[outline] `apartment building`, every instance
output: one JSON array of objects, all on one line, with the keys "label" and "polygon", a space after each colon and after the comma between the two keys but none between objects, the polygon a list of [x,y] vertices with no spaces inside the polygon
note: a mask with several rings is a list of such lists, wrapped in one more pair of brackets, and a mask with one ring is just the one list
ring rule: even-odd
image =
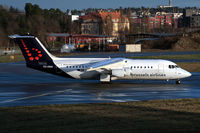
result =
[{"label": "apartment building", "polygon": [[88,35],[95,34],[99,35],[103,34],[106,35],[119,36],[120,32],[122,32],[130,29],[130,26],[128,18],[120,13],[119,11],[105,12],[107,11],[97,11],[99,12],[88,13],[90,14],[80,17],[81,23],[81,34],[84,35]]}]

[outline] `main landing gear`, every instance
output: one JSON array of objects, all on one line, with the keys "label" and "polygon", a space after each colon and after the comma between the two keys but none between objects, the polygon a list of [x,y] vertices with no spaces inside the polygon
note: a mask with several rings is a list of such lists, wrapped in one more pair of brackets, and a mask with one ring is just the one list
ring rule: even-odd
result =
[{"label": "main landing gear", "polygon": [[180,84],[181,82],[182,81],[178,80],[177,79],[176,84]]}]

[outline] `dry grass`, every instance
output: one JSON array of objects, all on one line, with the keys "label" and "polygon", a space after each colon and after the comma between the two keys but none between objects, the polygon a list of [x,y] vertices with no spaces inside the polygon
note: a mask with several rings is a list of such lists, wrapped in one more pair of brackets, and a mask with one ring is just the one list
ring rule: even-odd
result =
[{"label": "dry grass", "polygon": [[151,56],[138,56],[132,57],[130,58],[137,59],[200,59],[200,54],[192,54],[190,55],[165,55]]},{"label": "dry grass", "polygon": [[200,62],[189,62],[185,63],[177,63],[180,67],[190,72],[200,72]]},{"label": "dry grass", "polygon": [[[4,55],[0,56],[0,63],[14,62],[19,61],[24,61],[24,57],[21,55]],[[11,58],[11,56],[14,56],[14,59]]]},{"label": "dry grass", "polygon": [[124,132],[128,133],[137,132],[149,132],[147,133],[156,132],[199,132],[200,130],[200,125],[199,127],[200,119],[200,99],[179,99],[177,100],[168,100],[146,101],[141,102],[119,103],[95,104],[66,105],[33,106],[29,107],[8,107],[0,108],[0,129],[1,133],[17,132],[24,133],[22,132],[31,133],[45,132],[52,133],[58,132],[77,133],[103,133],[120,133]]}]

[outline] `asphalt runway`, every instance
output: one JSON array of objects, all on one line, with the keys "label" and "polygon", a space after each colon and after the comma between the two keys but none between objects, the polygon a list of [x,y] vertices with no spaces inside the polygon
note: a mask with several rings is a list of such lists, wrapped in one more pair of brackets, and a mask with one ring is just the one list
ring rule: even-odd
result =
[{"label": "asphalt runway", "polygon": [[15,63],[0,63],[0,106],[17,106],[36,105],[59,104],[67,104],[90,103],[120,102],[146,100],[161,99],[184,98],[200,98],[200,72],[192,73],[191,77],[182,80],[180,85],[176,85],[174,81],[167,81],[137,80],[121,80],[115,81],[109,84],[102,84],[98,81],[86,80],[78,80],[60,77],[30,69],[25,67],[25,62],[19,62]]}]

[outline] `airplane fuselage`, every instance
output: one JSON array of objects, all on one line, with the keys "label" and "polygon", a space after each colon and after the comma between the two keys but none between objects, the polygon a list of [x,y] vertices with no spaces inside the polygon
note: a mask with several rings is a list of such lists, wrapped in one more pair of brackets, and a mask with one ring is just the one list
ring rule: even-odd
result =
[{"label": "airplane fuselage", "polygon": [[[161,80],[165,80],[180,79],[191,76],[191,74],[177,66],[176,64],[170,61],[165,60],[147,59],[128,59],[124,58],[122,62],[119,62],[112,65],[108,67],[113,69],[110,70],[113,71],[109,74],[111,75],[111,80],[122,79],[144,79]],[[107,60],[109,59],[107,58],[82,58],[81,60],[78,58],[71,58],[65,60],[64,58],[59,58],[58,60],[54,60],[54,63],[62,70],[74,78],[79,79],[96,79],[100,76],[97,75],[101,75],[101,71],[94,70],[89,68],[90,65],[100,61]]]},{"label": "airplane fuselage", "polygon": [[180,83],[180,79],[185,78],[191,76],[190,73],[182,69],[172,62],[167,60],[143,59],[137,59],[115,58],[59,58],[54,56],[50,53],[48,51],[40,41],[37,37],[30,35],[26,35],[22,36],[18,35],[13,35],[9,37],[13,39],[19,46],[26,61],[26,65],[31,68],[50,73],[58,75],[78,79],[98,79],[102,82],[109,82],[113,80],[122,79],[142,79],[165,80],[177,80],[177,83]]}]

